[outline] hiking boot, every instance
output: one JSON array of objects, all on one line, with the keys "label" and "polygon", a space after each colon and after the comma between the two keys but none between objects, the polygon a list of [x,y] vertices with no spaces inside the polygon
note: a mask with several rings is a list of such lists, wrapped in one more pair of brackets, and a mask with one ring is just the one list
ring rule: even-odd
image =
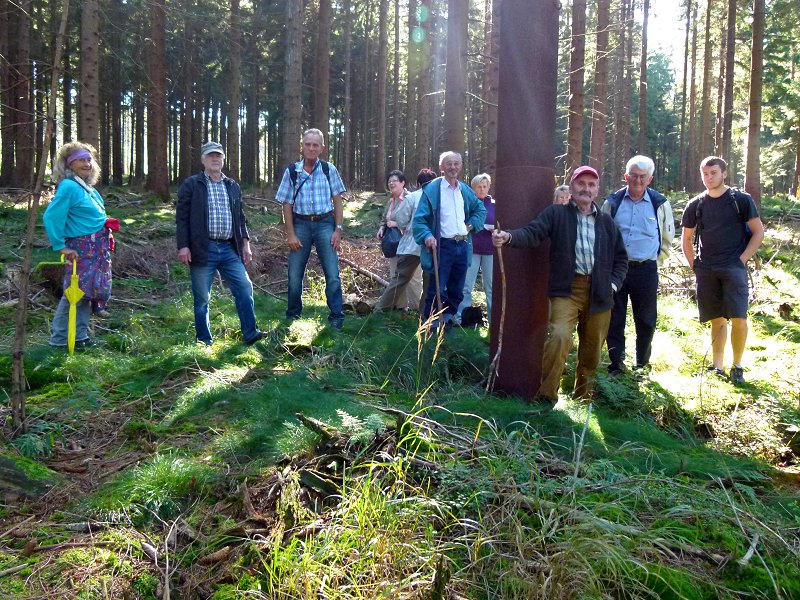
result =
[{"label": "hiking boot", "polygon": [[530,415],[546,413],[552,411],[559,399],[542,395],[538,395],[526,403],[530,404],[530,409],[525,413]]},{"label": "hiking boot", "polygon": [[731,369],[729,374],[730,380],[733,384],[738,385],[745,384],[745,380],[743,376],[743,367],[735,365],[733,365]]},{"label": "hiking boot", "polygon": [[608,375],[612,377],[619,377],[625,373],[625,368],[624,364],[622,365],[614,363],[610,363],[607,368]]},{"label": "hiking boot", "polygon": [[713,364],[706,367],[706,373],[712,376],[712,374],[724,379],[728,378],[728,374],[723,369],[714,367]]},{"label": "hiking boot", "polygon": [[268,336],[267,335],[267,333],[263,331],[259,330],[258,330],[255,336],[249,340],[244,340],[245,345],[252,345]]},{"label": "hiking boot", "polygon": [[84,338],[86,339],[76,341],[74,346],[76,349],[97,348],[107,347],[109,345],[105,341],[92,338]]}]

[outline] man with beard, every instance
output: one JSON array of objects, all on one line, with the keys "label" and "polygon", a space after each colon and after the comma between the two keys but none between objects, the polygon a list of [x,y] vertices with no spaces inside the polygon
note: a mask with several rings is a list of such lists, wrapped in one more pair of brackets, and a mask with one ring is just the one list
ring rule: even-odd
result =
[{"label": "man with beard", "polygon": [[550,409],[555,405],[566,358],[571,350],[573,333],[577,327],[579,343],[573,398],[591,400],[595,373],[600,360],[602,347],[608,330],[614,293],[621,287],[627,272],[627,256],[620,232],[612,217],[599,211],[595,201],[599,192],[599,175],[593,167],[581,166],[573,172],[570,182],[570,202],[565,205],[551,205],[524,227],[510,231],[494,230],[493,242],[496,247],[507,245],[518,248],[536,247],[546,239],[550,240],[550,262],[548,292],[550,307],[548,335],[544,345],[542,364],[542,380],[536,396],[543,409]]}]

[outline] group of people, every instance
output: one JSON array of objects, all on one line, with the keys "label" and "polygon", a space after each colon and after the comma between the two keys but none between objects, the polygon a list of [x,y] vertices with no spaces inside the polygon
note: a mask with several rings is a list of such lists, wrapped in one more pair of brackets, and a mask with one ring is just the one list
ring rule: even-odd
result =
[{"label": "group of people", "polygon": [[[424,318],[437,313],[446,330],[459,323],[463,309],[469,306],[478,273],[482,275],[488,310],[491,316],[493,255],[495,247],[530,248],[550,239],[549,300],[549,329],[543,352],[542,379],[537,396],[544,406],[554,406],[575,329],[579,339],[573,398],[590,399],[604,342],[608,349],[610,375],[625,372],[625,326],[629,299],[636,333],[634,370],[648,370],[657,318],[658,268],[669,254],[675,230],[670,201],[650,186],[656,166],[646,155],[629,159],[624,176],[626,185],[598,204],[600,177],[594,168],[582,165],[573,171],[568,185],[555,189],[553,203],[524,227],[507,231],[493,228],[495,201],[489,194],[492,179],[485,172],[474,177],[470,186],[459,179],[464,165],[460,153],[447,150],[439,158],[440,177],[429,168],[419,171],[416,191],[407,192],[405,174],[392,170],[386,179],[390,197],[377,238],[394,226],[402,235],[390,264],[390,281],[374,308],[416,308]],[[748,279],[746,264],[760,246],[765,231],[751,196],[726,184],[727,164],[720,157],[708,157],[699,165],[705,191],[689,202],[682,216],[682,250],[695,274],[700,321],[711,321],[711,371],[741,385],[744,381],[742,358],[747,339]],[[222,173],[226,153],[218,142],[209,141],[200,148],[203,171],[186,179],[178,191],[176,234],[179,261],[190,268],[197,342],[212,345],[208,306],[213,279],[218,271],[234,297],[244,342],[250,345],[265,337],[255,318],[252,284],[245,267],[253,258],[239,184]],[[288,257],[287,320],[301,317],[303,283],[312,246],[316,249],[324,274],[329,326],[340,330],[345,319],[338,259],[343,230],[343,181],[335,166],[321,158],[325,150],[324,134],[311,128],[302,135],[302,158],[285,169],[275,198],[281,203]],[[53,174],[58,189],[43,218],[53,248],[77,264],[83,298],[76,305],[76,347],[95,344],[89,336],[90,314],[103,310],[111,290],[112,219],[108,219],[102,197],[93,187],[100,175],[95,148],[89,145],[74,141],[61,147]],[[67,344],[69,301],[62,297],[53,318],[50,345],[62,348]],[[726,371],[723,364],[729,325],[734,364]],[[65,290],[72,271],[65,270]]]},{"label": "group of people", "polygon": [[[508,231],[494,230],[493,240],[495,247],[530,248],[550,239],[550,261],[548,294],[550,302],[549,325],[542,360],[542,380],[536,398],[545,409],[555,405],[559,386],[576,327],[579,343],[573,398],[590,399],[604,341],[608,349],[611,376],[625,371],[625,323],[630,299],[636,334],[634,370],[648,371],[657,319],[658,267],[669,253],[674,234],[674,219],[669,201],[650,186],[656,166],[647,156],[634,156],[626,164],[625,186],[607,197],[600,208],[595,202],[599,195],[599,174],[592,166],[579,166],[571,175],[567,203],[561,203],[558,198],[526,226]],[[695,273],[700,322],[711,321],[712,358],[707,370],[738,384],[744,383],[742,357],[747,338],[748,280],[746,265],[763,240],[764,229],[751,196],[725,184],[727,165],[720,157],[708,157],[699,165],[705,190],[689,202],[682,216],[682,248],[687,261]],[[723,364],[729,322],[734,363],[727,373]]]},{"label": "group of people", "polygon": [[390,172],[387,182],[391,197],[376,237],[382,239],[388,227],[398,227],[402,234],[396,257],[390,259],[390,282],[374,306],[374,310],[418,308],[419,314],[426,318],[433,314],[441,314],[446,329],[460,323],[462,310],[472,305],[472,293],[478,274],[482,274],[489,315],[491,308],[493,246],[491,240],[495,200],[488,194],[492,179],[485,172],[475,176],[469,187],[458,179],[463,167],[462,156],[449,150],[440,156],[439,167],[444,176],[438,178],[432,170],[424,167],[417,176],[417,191],[405,194],[405,176],[399,171]]}]

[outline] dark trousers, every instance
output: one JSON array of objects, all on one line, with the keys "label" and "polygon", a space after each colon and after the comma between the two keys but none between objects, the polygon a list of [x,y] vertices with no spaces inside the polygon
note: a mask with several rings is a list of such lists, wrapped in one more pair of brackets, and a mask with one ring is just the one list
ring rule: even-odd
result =
[{"label": "dark trousers", "polygon": [[[442,238],[439,245],[438,254],[438,267],[440,292],[442,304],[444,309],[445,321],[450,320],[457,310],[463,299],[463,289],[468,267],[469,253],[469,245],[466,240],[458,241]],[[439,309],[435,307],[436,299],[436,276],[431,272],[425,300],[425,317],[430,316],[433,307],[435,313]]]},{"label": "dark trousers", "polygon": [[625,328],[628,299],[630,297],[636,334],[636,367],[648,364],[651,356],[653,336],[656,328],[657,313],[658,274],[656,261],[647,261],[642,263],[630,262],[628,272],[621,289],[615,293],[611,319],[606,340],[611,365],[610,370],[621,369],[625,355]]}]

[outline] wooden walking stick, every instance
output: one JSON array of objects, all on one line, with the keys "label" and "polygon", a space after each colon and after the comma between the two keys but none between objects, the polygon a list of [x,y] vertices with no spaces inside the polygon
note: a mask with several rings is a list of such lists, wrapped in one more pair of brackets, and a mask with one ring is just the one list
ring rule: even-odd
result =
[{"label": "wooden walking stick", "polygon": [[[489,373],[487,379],[486,391],[489,392],[493,390],[494,384],[499,371],[499,361],[502,349],[505,314],[506,314],[506,277],[503,259],[502,246],[496,247],[501,278],[501,299],[500,322],[499,324],[497,349],[489,367]],[[499,220],[495,227],[500,230]]]}]

